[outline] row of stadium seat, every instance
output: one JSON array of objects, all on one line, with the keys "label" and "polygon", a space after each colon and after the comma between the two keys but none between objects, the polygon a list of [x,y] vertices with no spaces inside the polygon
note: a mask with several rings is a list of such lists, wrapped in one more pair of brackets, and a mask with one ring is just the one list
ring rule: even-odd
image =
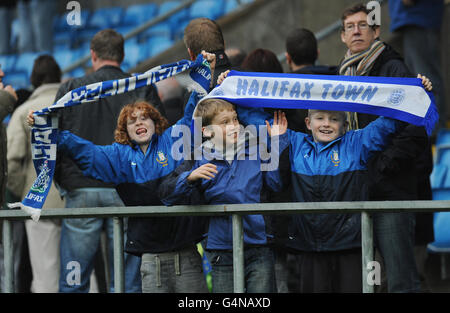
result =
[{"label": "row of stadium seat", "polygon": [[[437,134],[435,146],[435,157],[433,171],[430,178],[433,195],[433,200],[450,200],[450,130],[446,129],[441,129]],[[433,224],[435,241],[429,244],[428,245],[428,251],[436,253],[443,253],[442,260],[445,260],[445,254],[450,252],[450,212],[435,212]]]},{"label": "row of stadium seat", "polygon": [[[70,26],[67,21],[67,13],[54,18],[54,49],[51,53],[63,69],[82,57],[88,54],[90,41],[93,35],[102,29],[112,28],[125,35],[137,27],[150,20],[166,13],[183,3],[183,0],[175,0],[171,1],[165,1],[158,6],[156,3],[140,4],[132,5],[125,8],[119,7],[100,8],[92,12],[86,9],[81,9],[81,26]],[[205,17],[216,19],[234,10],[241,4],[252,2],[254,0],[198,0],[190,6],[180,11],[164,21],[127,40],[125,44],[125,58],[122,65],[124,70],[128,70],[144,60],[156,55],[173,45],[174,41],[181,39],[185,27],[190,20],[199,17]],[[16,88],[27,88],[29,84],[29,79],[35,58],[42,53],[24,53],[11,55],[0,55],[0,64],[7,75],[4,81]],[[71,72],[68,76],[78,76],[84,73],[81,68]],[[14,30],[17,26],[17,20],[13,25]]]}]

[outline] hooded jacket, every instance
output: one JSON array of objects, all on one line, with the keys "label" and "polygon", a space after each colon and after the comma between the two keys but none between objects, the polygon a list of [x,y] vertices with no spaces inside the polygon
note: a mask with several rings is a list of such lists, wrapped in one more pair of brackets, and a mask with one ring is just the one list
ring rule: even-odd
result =
[{"label": "hooded jacket", "polygon": [[[237,153],[231,158],[226,158],[216,150],[205,149],[205,143],[202,148],[202,159],[195,161],[186,161],[175,171],[165,179],[158,192],[163,203],[167,205],[177,204],[195,191],[202,193],[207,204],[260,203],[263,184],[275,191],[279,191],[282,187],[278,167],[274,170],[262,171],[261,167],[262,161],[254,146],[250,145],[248,140],[242,139],[242,135],[238,143]],[[232,216],[215,216],[210,218],[207,243],[207,250],[232,250]],[[266,237],[270,236],[266,228],[266,224],[263,216],[259,214],[243,216],[244,244],[249,245],[265,245],[269,242]],[[193,183],[188,182],[187,177],[197,168],[207,163],[211,163],[217,166],[218,173],[210,180],[201,179]],[[283,151],[287,146],[287,135],[279,136],[279,152]]]},{"label": "hooded jacket", "polygon": [[15,101],[14,97],[4,90],[0,90],[0,208],[3,203],[7,180],[7,144],[6,129],[3,123],[4,118],[13,111],[16,100]]}]

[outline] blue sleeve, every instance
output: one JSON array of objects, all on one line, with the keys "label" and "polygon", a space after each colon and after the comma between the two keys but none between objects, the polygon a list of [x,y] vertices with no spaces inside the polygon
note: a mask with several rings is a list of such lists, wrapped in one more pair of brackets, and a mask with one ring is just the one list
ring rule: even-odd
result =
[{"label": "blue sleeve", "polygon": [[183,136],[189,136],[191,129],[191,125],[193,113],[198,102],[201,98],[201,95],[194,91],[191,95],[185,107],[184,115],[181,119],[177,121],[178,122],[165,130],[161,137],[170,142],[174,142],[179,139]]},{"label": "blue sleeve", "polygon": [[407,124],[401,121],[385,117],[379,117],[364,128],[351,133],[352,147],[360,147],[361,151],[361,160],[363,164],[366,164],[374,152],[381,151],[385,149],[390,144],[392,135],[402,130]]},{"label": "blue sleeve", "polygon": [[59,149],[75,161],[85,175],[105,182],[117,184],[123,183],[125,175],[121,170],[124,164],[121,159],[121,155],[117,145],[112,145],[104,146],[96,145],[89,141],[81,138],[67,131],[60,131],[58,135],[58,149]]},{"label": "blue sleeve", "polygon": [[266,112],[261,108],[250,108],[237,105],[236,106],[236,111],[239,119],[244,126],[249,125],[254,125],[258,126],[261,125],[265,125],[265,121],[267,120],[271,125],[273,121],[273,117],[272,117]]},{"label": "blue sleeve", "polygon": [[286,133],[278,137],[279,141],[278,145],[271,144],[271,158],[267,161],[263,161],[263,176],[265,185],[270,189],[275,192],[281,191],[283,186],[280,174],[279,165],[279,158],[281,154],[289,145],[289,137],[287,131]]},{"label": "blue sleeve", "polygon": [[186,180],[187,178],[194,169],[196,167],[192,161],[185,161],[171,173],[163,179],[158,189],[158,195],[162,202],[166,205],[175,205],[181,203],[185,203],[187,198],[189,198],[197,184],[192,184]]}]

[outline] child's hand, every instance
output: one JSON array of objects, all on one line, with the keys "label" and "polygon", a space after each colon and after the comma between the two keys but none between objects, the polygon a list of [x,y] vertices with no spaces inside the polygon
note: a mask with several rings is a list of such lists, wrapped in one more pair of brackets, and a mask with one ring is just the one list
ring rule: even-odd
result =
[{"label": "child's hand", "polygon": [[230,71],[231,70],[227,70],[227,71],[221,73],[218,78],[217,81],[217,85],[220,85],[227,76]]},{"label": "child's hand", "polygon": [[199,179],[205,179],[210,180],[210,179],[215,177],[215,173],[216,175],[218,173],[216,165],[209,163],[208,163],[199,167],[193,171],[191,173],[187,178],[188,182],[193,182]]},{"label": "child's hand", "polygon": [[273,137],[275,136],[282,135],[286,132],[288,124],[287,119],[284,112],[283,112],[279,110],[274,112],[273,130],[267,120],[265,121],[266,123],[267,129],[269,136]]},{"label": "child's hand", "polygon": [[34,124],[35,123],[33,113],[35,112],[32,110],[30,110],[27,116],[27,123],[29,126],[33,126]]},{"label": "child's hand", "polygon": [[[206,52],[205,50],[202,50],[201,53],[204,58],[208,61],[210,65],[211,77],[214,77],[214,73],[216,62],[216,55],[213,53]],[[211,79],[210,86],[211,89],[213,86],[213,79]]]},{"label": "child's hand", "polygon": [[418,74],[417,78],[418,78],[422,79],[422,83],[424,87],[427,91],[431,91],[432,89],[432,84],[430,80],[425,76],[423,76],[420,74]]}]

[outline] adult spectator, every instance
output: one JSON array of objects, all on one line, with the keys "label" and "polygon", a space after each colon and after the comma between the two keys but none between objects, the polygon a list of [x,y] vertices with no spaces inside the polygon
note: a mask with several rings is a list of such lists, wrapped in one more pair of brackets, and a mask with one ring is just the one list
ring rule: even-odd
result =
[{"label": "adult spectator", "polygon": [[[316,65],[319,53],[317,42],[314,34],[310,30],[303,28],[296,28],[289,33],[286,39],[286,61],[291,73],[296,74],[309,74],[332,75],[337,74],[337,66]],[[303,132],[308,133],[305,123],[305,119],[308,114],[307,110],[297,109],[286,112],[287,117],[290,129]]]},{"label": "adult spectator", "polygon": [[213,20],[206,18],[198,18],[190,21],[184,31],[184,35],[183,39],[191,60],[195,60],[198,55],[203,50],[216,55],[216,62],[213,79],[214,87],[216,86],[218,76],[223,72],[230,69],[231,65],[227,56],[225,53],[225,44],[220,26]]},{"label": "adult spectator", "polygon": [[[440,117],[438,126],[436,130],[440,128],[446,128],[447,114],[447,109],[445,95],[445,85],[443,81],[441,65],[441,47],[440,43],[441,29],[443,19],[444,5],[444,0],[423,1],[419,0],[390,0],[388,3],[391,22],[390,26],[390,30],[399,36],[401,40],[405,62],[409,69],[415,74],[420,73],[428,77],[433,82],[433,90]],[[424,290],[428,289],[426,280],[425,269],[424,269],[427,256],[427,243],[434,241],[433,218],[433,213],[422,213],[416,213],[416,234],[415,238],[417,263]],[[432,200],[432,195],[430,186],[430,181],[426,175],[432,169],[428,168],[422,168],[423,175],[418,187],[419,200]]]},{"label": "adult spectator", "polygon": [[[53,104],[57,92],[60,85],[62,74],[60,68],[52,56],[48,55],[42,55],[35,60],[31,76],[31,83],[35,89],[27,101],[18,107],[13,113],[7,129],[8,137],[8,177],[7,190],[19,201],[25,197],[36,178],[36,174],[32,160],[31,151],[31,129],[26,123],[27,114],[31,110],[36,111]],[[33,279],[30,291],[38,293],[58,292],[59,270],[59,248],[61,228],[59,219],[42,219],[39,223],[29,220],[25,220],[25,226]],[[57,190],[53,183],[43,208],[64,208],[64,202],[59,195]]]},{"label": "adult spectator", "polygon": [[[390,145],[383,151],[376,154],[370,159],[368,164],[369,200],[417,200],[419,183],[424,179],[428,179],[432,166],[431,152],[429,148],[429,141],[424,128],[408,125],[404,130],[394,136]],[[379,39],[380,25],[369,25],[367,16],[370,12],[364,4],[357,4],[345,10],[341,18],[342,22],[341,39],[348,49],[343,60],[340,65],[339,73],[343,75],[397,77],[415,77],[410,72],[400,56],[394,49]],[[421,287],[414,254],[415,213],[406,213],[377,213],[373,215],[375,243],[384,261],[389,292],[419,292]],[[363,128],[378,117],[373,115],[352,113],[350,117],[350,128]]]},{"label": "adult spectator", "polygon": [[[5,127],[3,123],[4,118],[13,111],[14,105],[17,100],[17,96],[14,89],[9,85],[5,87],[2,81],[4,74],[0,66],[0,207],[3,205],[7,179],[7,144],[6,131]],[[4,277],[3,269],[4,269],[2,261],[0,267],[0,278]],[[2,224],[0,227],[0,238],[2,238]],[[3,289],[3,283],[1,280],[0,285],[0,289]],[[2,241],[1,244],[1,252],[3,252]],[[3,262],[3,257],[0,258]]]},{"label": "adult spectator", "polygon": [[231,47],[226,49],[225,52],[228,58],[230,63],[233,70],[240,70],[242,62],[243,62],[247,55],[246,51],[240,48],[235,47]]},{"label": "adult spectator", "polygon": [[0,21],[2,21],[2,26],[0,29],[0,55],[5,54],[10,54],[14,51],[11,46],[11,33],[12,29],[11,28],[14,15],[14,11],[16,4],[17,0],[2,0],[0,6]]},{"label": "adult spectator", "polygon": [[52,52],[53,48],[53,16],[55,16],[56,8],[56,2],[52,0],[19,0],[17,4],[17,14],[19,22],[18,49],[20,53],[27,52]]},{"label": "adult spectator", "polygon": [[[93,268],[95,255],[99,245],[101,232],[105,227],[109,240],[110,268],[113,269],[112,245],[112,219],[90,218],[63,219],[62,223],[60,248],[61,254],[61,267],[59,285],[59,292],[87,292],[89,288],[89,278]],[[122,94],[101,99],[93,103],[88,103],[61,110],[59,116],[59,129],[68,130],[80,137],[99,145],[105,145],[112,144],[114,140],[114,132],[120,111],[124,105],[140,100],[148,101],[162,112],[162,106],[155,87],[151,85]],[[58,155],[55,173],[55,180],[60,188],[61,194],[66,198],[66,208],[86,207],[123,206],[123,202],[112,185],[84,176],[82,172],[71,159],[63,155]],[[131,76],[120,69],[120,65],[124,57],[124,37],[112,29],[105,29],[95,34],[91,41],[91,59],[94,72],[78,78],[73,79],[61,85],[56,96],[55,101],[71,90],[83,86],[98,82],[127,77]],[[140,265],[140,258],[136,256],[125,253],[125,292],[141,292]],[[67,279],[73,269],[70,265],[75,261],[80,265],[81,279],[79,284],[72,284]],[[114,281],[113,270],[110,273],[111,291]]]},{"label": "adult spectator", "polygon": [[413,74],[422,74],[429,78],[433,84],[433,91],[439,112],[440,118],[438,127],[446,128],[447,111],[445,99],[445,87],[442,76],[440,39],[444,8],[444,0],[434,0],[430,1],[420,0],[389,0],[388,3],[390,19],[390,31],[396,33],[401,38],[404,61]]}]

